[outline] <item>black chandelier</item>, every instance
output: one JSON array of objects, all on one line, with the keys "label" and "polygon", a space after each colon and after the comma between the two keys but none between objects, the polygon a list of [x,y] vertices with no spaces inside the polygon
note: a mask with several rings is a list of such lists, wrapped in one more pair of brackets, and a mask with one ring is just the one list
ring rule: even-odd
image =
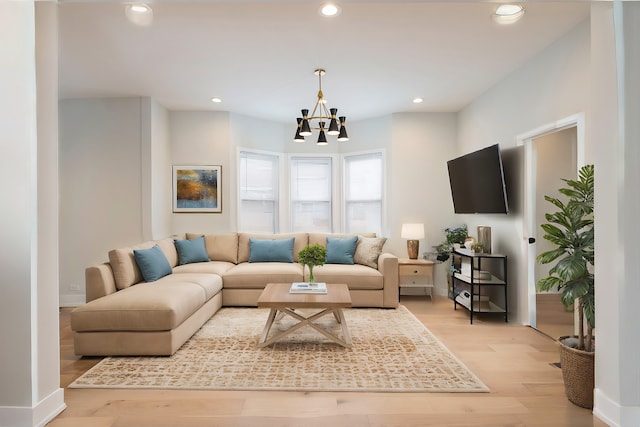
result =
[{"label": "black chandelier", "polygon": [[[324,69],[315,69],[314,74],[318,76],[319,82],[319,89],[316,102],[313,111],[309,117],[309,109],[301,109],[302,117],[297,118],[297,122],[298,126],[294,138],[294,142],[305,142],[304,137],[312,135],[312,130],[319,130],[317,145],[328,145],[325,133],[329,135],[337,135],[337,141],[343,142],[349,140],[345,126],[346,116],[336,117],[338,108],[327,108],[323,95],[321,83],[322,76],[326,73]],[[327,129],[325,126],[328,120],[329,125]],[[317,124],[310,122],[315,120]]]}]

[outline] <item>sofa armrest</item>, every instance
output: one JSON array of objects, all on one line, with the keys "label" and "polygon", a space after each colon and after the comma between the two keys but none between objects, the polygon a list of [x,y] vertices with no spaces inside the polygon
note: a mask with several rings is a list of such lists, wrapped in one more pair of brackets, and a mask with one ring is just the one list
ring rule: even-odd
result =
[{"label": "sofa armrest", "polygon": [[399,299],[398,272],[398,257],[389,253],[382,253],[378,259],[378,269],[383,276],[384,285],[383,292],[383,307],[394,308],[398,306]]},{"label": "sofa armrest", "polygon": [[85,275],[86,303],[96,299],[116,292],[117,290],[115,283],[115,280],[112,269],[109,263],[106,263],[86,268]]}]

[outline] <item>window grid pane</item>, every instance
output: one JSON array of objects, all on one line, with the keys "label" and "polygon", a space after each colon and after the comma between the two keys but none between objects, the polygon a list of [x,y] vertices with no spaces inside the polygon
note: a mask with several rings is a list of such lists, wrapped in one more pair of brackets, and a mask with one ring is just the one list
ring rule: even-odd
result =
[{"label": "window grid pane", "polygon": [[373,232],[382,233],[382,204],[383,185],[382,176],[383,172],[382,161],[382,152],[368,154],[349,156],[345,156],[345,186],[344,190],[345,196],[344,206],[345,218],[345,231],[351,233]]},{"label": "window grid pane", "polygon": [[238,227],[239,231],[264,232],[273,233],[277,232],[278,214],[277,208],[278,204],[278,157],[273,155],[247,152],[240,152],[239,198]]},{"label": "window grid pane", "polygon": [[291,161],[291,227],[293,231],[332,232],[332,165],[331,158],[315,158],[293,157]]}]

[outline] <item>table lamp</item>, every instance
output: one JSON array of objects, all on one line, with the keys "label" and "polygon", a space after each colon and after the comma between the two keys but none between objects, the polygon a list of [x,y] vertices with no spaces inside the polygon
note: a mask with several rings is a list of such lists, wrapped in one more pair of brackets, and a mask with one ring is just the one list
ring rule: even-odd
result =
[{"label": "table lamp", "polygon": [[408,224],[402,224],[401,233],[401,237],[407,239],[407,247],[408,255],[409,259],[417,259],[418,255],[419,245],[419,239],[424,239],[424,224],[418,223],[410,223]]}]

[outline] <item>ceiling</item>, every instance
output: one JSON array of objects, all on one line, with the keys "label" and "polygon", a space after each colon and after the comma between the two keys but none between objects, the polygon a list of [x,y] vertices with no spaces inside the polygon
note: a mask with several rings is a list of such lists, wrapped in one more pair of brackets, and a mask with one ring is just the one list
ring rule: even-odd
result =
[{"label": "ceiling", "polygon": [[[336,107],[350,121],[382,116],[397,112],[456,112],[589,16],[590,2],[526,2],[526,15],[513,26],[498,25],[490,18],[497,3],[482,2],[382,1],[340,1],[341,15],[327,19],[318,13],[321,1],[293,0],[282,2],[252,1],[157,1],[152,3],[153,24],[145,27],[136,26],[125,19],[124,2],[70,2],[62,0],[59,9],[59,94],[60,98],[149,96],[170,110],[228,111],[273,121],[295,124],[301,108],[313,109],[319,82],[313,71],[320,66],[328,71],[321,82],[329,107]],[[223,99],[222,103],[214,104],[209,99],[214,96]],[[411,103],[416,96],[425,99],[421,104]]]}]

